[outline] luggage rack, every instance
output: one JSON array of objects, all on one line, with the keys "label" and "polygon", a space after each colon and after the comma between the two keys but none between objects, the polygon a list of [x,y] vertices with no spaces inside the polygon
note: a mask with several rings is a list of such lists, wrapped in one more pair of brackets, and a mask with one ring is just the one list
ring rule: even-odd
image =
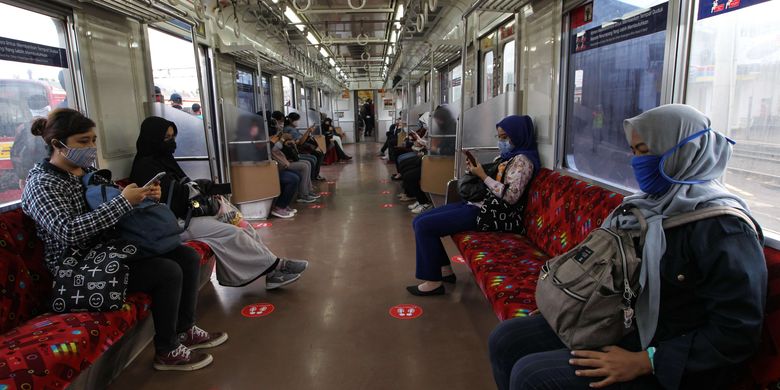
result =
[{"label": "luggage rack", "polygon": [[157,1],[131,0],[92,0],[87,2],[89,2],[146,23],[151,23],[165,21],[176,18],[192,22],[195,18],[194,12],[190,13],[186,11],[182,11],[162,2]]}]

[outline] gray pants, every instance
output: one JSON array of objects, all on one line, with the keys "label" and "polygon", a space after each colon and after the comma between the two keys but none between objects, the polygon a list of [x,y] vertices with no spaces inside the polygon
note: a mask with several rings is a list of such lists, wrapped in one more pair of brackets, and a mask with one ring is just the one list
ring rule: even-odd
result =
[{"label": "gray pants", "polygon": [[302,159],[296,162],[291,162],[287,169],[292,171],[296,173],[301,179],[299,185],[298,193],[298,197],[303,197],[308,195],[312,193],[311,168],[310,162]]},{"label": "gray pants", "polygon": [[277,258],[263,242],[261,238],[252,226],[243,229],[236,226],[218,221],[215,217],[198,217],[192,218],[187,229],[181,236],[183,240],[193,240],[205,243],[211,247],[217,257],[217,278],[220,284],[226,286],[242,286],[251,282],[266,273],[276,262]]}]

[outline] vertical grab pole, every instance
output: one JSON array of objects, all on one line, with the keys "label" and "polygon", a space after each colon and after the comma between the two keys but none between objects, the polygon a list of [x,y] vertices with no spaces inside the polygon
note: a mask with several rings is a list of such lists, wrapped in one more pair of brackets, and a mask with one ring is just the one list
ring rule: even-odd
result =
[{"label": "vertical grab pole", "polygon": [[412,105],[411,104],[411,91],[410,86],[411,82],[407,78],[407,102],[408,106],[406,110],[406,128],[407,133],[409,132],[410,120],[410,109]]},{"label": "vertical grab pole", "polygon": [[[434,64],[435,50],[435,46],[433,42],[430,42],[431,46],[430,51],[431,49],[430,60],[430,79],[429,86],[430,90],[429,97],[430,101],[429,108],[430,117],[429,116],[429,122],[432,122],[431,118],[433,114],[434,108]],[[429,140],[430,138],[432,127],[432,123],[427,124],[429,128],[428,135]]]},{"label": "vertical grab pole", "polygon": [[263,85],[262,70],[262,66],[260,56],[256,52],[256,64],[260,82],[260,87],[262,91],[260,99],[260,106],[263,113],[263,127],[265,135],[267,154],[270,162],[271,159],[271,146],[269,133],[268,122],[271,119],[266,117],[268,113],[265,100],[265,93]]},{"label": "vertical grab pole", "polygon": [[[463,26],[463,44],[461,52],[462,86],[462,94],[460,104],[460,113],[457,121],[456,144],[454,175],[456,179],[460,179],[460,168],[462,161],[462,153],[464,132],[465,104],[466,99],[465,80],[465,75],[467,72],[467,58],[468,36],[468,13],[462,17],[461,22]],[[477,84],[478,72],[474,72],[472,75],[472,84]],[[475,57],[477,57],[475,46]],[[474,95],[475,100],[478,95]]]},{"label": "vertical grab pole", "polygon": [[[229,182],[229,172],[226,171],[223,165],[216,160],[216,155],[217,155],[207,124],[207,119],[202,120],[207,150],[209,157],[208,164],[211,177],[214,180],[214,167],[212,163],[213,161],[218,169],[218,173],[219,179]],[[204,103],[204,96],[206,91],[202,73],[200,53],[196,30],[196,26],[193,22],[190,26],[190,32],[193,46],[197,78],[200,91],[201,104]],[[201,107],[204,111],[204,117],[208,119],[207,104],[202,104]]]}]

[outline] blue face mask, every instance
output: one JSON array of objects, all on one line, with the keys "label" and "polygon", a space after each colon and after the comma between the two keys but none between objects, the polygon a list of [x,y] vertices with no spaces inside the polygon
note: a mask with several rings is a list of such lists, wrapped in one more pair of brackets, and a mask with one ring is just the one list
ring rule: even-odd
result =
[{"label": "blue face mask", "polygon": [[[707,128],[692,135],[686,138],[660,156],[651,155],[639,156],[633,158],[631,162],[634,173],[641,190],[646,193],[654,195],[661,195],[667,192],[673,184],[685,184],[689,185],[705,183],[709,180],[678,180],[671,177],[664,171],[664,167],[666,160],[677,150],[689,142],[704,135],[712,129]],[[728,142],[734,145],[736,141],[726,138]]]},{"label": "blue face mask", "polygon": [[501,155],[504,156],[509,155],[513,149],[513,147],[509,141],[510,140],[499,140],[497,145]]}]

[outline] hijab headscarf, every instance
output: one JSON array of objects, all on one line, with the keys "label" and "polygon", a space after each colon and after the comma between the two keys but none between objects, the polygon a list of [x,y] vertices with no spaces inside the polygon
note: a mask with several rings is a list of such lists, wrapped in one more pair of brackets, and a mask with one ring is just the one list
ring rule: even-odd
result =
[{"label": "hijab headscarf", "polygon": [[[174,135],[178,134],[177,126],[172,122],[160,117],[153,116],[143,120],[136,145],[137,152],[133,164],[131,179],[134,182],[141,185],[160,172],[143,172],[149,169],[142,168],[153,165],[157,168],[173,174],[179,179],[186,177],[186,175],[176,161],[172,153],[165,148],[164,140],[168,127],[173,127]],[[152,161],[154,164],[147,164]]]},{"label": "hijab headscarf", "polygon": [[[676,180],[683,181],[708,180],[700,184],[673,184],[667,192],[661,195],[652,195],[641,192],[625,198],[623,205],[629,204],[638,208],[646,219],[648,226],[643,252],[640,275],[641,290],[635,306],[637,324],[643,348],[647,348],[656,331],[660,304],[660,261],[666,250],[666,240],[662,223],[665,218],[711,206],[730,206],[740,209],[749,215],[748,206],[742,199],[730,193],[720,181],[732,153],[732,146],[725,136],[714,131],[707,131],[701,136],[693,139],[676,149],[666,161],[664,168],[667,175]],[[630,143],[632,131],[636,131],[649,148],[651,154],[661,156],[691,135],[710,128],[710,119],[692,107],[679,104],[672,104],[655,108],[624,121],[624,130]],[[619,217],[620,229],[639,229],[639,224],[634,216]],[[607,227],[615,227],[619,219],[610,218],[603,224]]]},{"label": "hijab headscarf", "polygon": [[529,116],[525,115],[521,116],[515,115],[511,115],[506,117],[496,124],[496,128],[501,127],[508,135],[514,147],[509,153],[502,153],[501,158],[505,161],[509,160],[518,155],[524,155],[533,163],[535,175],[541,167],[541,164],[536,142],[533,121]]}]

